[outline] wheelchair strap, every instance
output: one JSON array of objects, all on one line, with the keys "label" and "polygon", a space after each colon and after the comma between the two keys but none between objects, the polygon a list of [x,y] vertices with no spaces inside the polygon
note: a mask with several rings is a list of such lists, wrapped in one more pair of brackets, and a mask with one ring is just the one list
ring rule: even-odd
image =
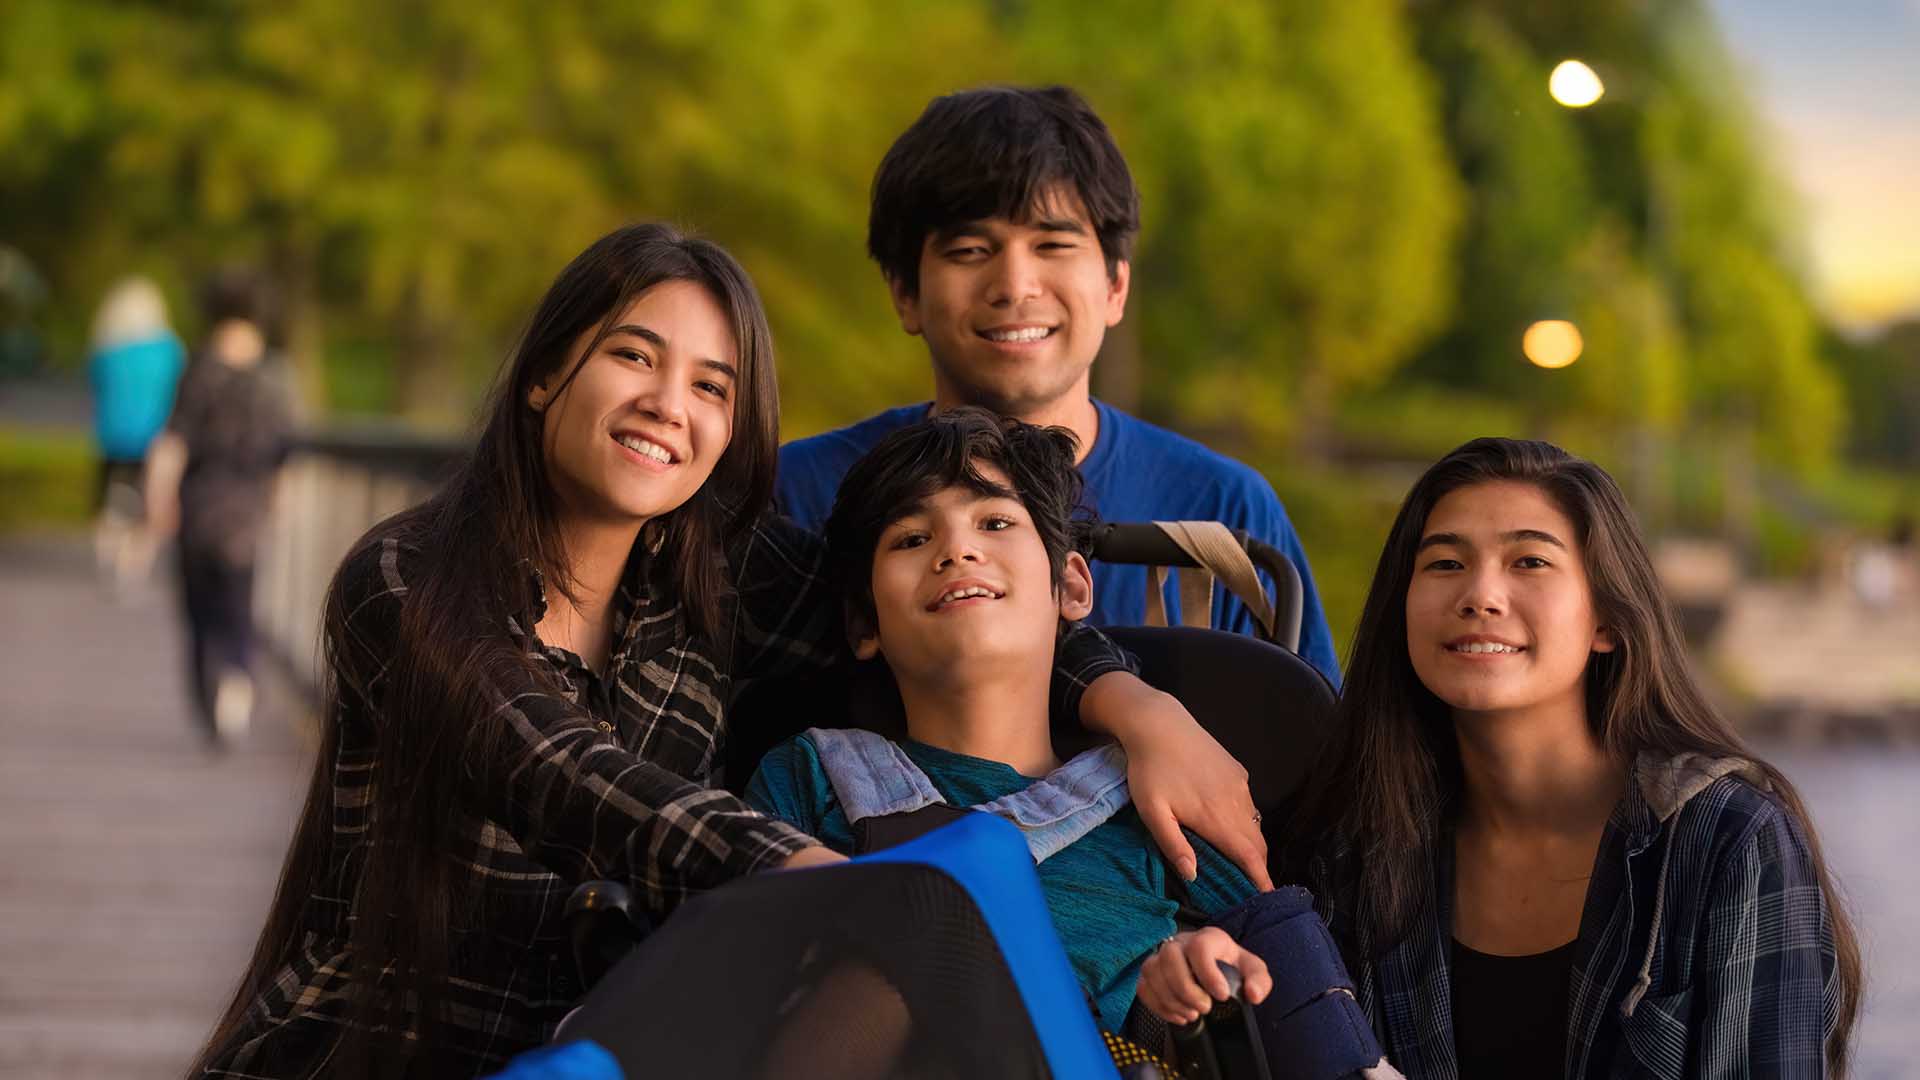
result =
[{"label": "wheelchair strap", "polygon": [[[1206,629],[1211,623],[1213,585],[1216,578],[1247,608],[1271,641],[1274,633],[1275,614],[1273,605],[1242,543],[1223,523],[1206,521],[1155,521],[1155,525],[1198,565],[1179,570],[1181,613],[1183,624]],[[1167,568],[1156,566],[1151,569],[1146,599],[1145,625],[1168,626],[1163,597]]]},{"label": "wheelchair strap", "polygon": [[[1083,752],[1025,789],[971,808],[1004,817],[1020,828],[1036,863],[1042,862],[1108,820],[1128,802],[1125,755],[1116,744]],[[850,825],[871,817],[913,812],[929,805],[947,805],[926,775],[896,742],[876,733],[857,729],[813,729],[804,733],[815,748],[822,766]]]}]

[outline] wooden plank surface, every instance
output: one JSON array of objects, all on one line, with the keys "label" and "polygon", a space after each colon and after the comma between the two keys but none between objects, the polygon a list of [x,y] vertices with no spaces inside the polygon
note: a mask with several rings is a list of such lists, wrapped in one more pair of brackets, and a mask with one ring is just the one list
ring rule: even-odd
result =
[{"label": "wooden plank surface", "polygon": [[249,735],[225,753],[209,749],[190,722],[175,594],[164,566],[153,581],[116,600],[96,583],[84,538],[44,537],[0,542],[0,1078],[178,1078],[223,1004],[259,931],[303,792],[310,758],[295,725],[307,722],[287,691],[269,681]]}]

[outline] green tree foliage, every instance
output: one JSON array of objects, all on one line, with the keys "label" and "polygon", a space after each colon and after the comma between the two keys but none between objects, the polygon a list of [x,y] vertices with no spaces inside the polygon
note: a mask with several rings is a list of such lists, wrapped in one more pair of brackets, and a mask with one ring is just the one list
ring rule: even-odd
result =
[{"label": "green tree foliage", "polygon": [[[121,272],[145,269],[181,297],[202,270],[234,258],[267,264],[289,286],[292,350],[316,371],[392,367],[391,380],[360,380],[415,416],[457,422],[548,280],[585,243],[624,220],[661,216],[697,226],[741,255],[766,295],[780,345],[787,432],[800,435],[927,392],[922,347],[900,332],[863,245],[868,182],[885,147],[936,93],[989,81],[1068,82],[1081,88],[1113,126],[1145,194],[1133,302],[1100,367],[1144,411],[1267,461],[1319,454],[1357,438],[1343,415],[1396,415],[1389,398],[1491,402],[1458,416],[1568,417],[1675,438],[1692,429],[1755,431],[1772,459],[1810,468],[1830,458],[1846,403],[1792,262],[1785,215],[1698,2],[1450,0],[1410,7],[1385,0],[909,0],[905,4],[740,0],[724,5],[335,0],[128,3],[123,0],[13,0],[0,9],[0,242],[22,251],[51,283],[51,340],[72,358],[94,301]],[[1586,333],[1586,354],[1572,369],[1541,373],[1518,360],[1520,330],[1543,317],[1571,317]],[[1553,61],[1579,53],[1603,70],[1610,96],[1583,113],[1555,106],[1543,91]]]},{"label": "green tree foliage", "polygon": [[1143,397],[1170,418],[1253,441],[1318,448],[1324,416],[1339,393],[1380,383],[1444,322],[1451,288],[1451,247],[1460,201],[1432,107],[1428,75],[1414,54],[1400,5],[1382,2],[1134,2],[1034,4],[1013,26],[1029,65],[1084,87],[1113,123],[1143,191],[1144,225],[1136,261],[1131,319],[1142,366]]}]

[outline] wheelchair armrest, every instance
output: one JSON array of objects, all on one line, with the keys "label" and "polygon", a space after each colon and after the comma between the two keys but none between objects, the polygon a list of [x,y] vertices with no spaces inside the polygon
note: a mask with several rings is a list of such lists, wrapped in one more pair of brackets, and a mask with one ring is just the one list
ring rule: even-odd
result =
[{"label": "wheelchair armrest", "polygon": [[651,929],[650,920],[636,906],[632,892],[627,886],[611,881],[599,880],[580,884],[569,896],[564,915],[576,970],[583,987],[590,987],[642,940]]}]

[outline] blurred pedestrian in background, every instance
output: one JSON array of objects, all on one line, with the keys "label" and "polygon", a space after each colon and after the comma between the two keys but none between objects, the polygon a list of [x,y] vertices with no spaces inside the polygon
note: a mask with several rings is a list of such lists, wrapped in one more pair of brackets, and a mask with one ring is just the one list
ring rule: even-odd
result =
[{"label": "blurred pedestrian in background", "polygon": [[199,721],[208,739],[217,745],[245,732],[253,707],[251,591],[260,532],[291,437],[291,409],[268,352],[267,290],[263,281],[247,271],[225,271],[215,276],[204,289],[202,301],[207,338],[183,378],[171,417],[150,451],[146,476],[148,517],[157,536],[178,533],[178,560],[189,643],[189,674]]},{"label": "blurred pedestrian in background", "polygon": [[104,296],[93,322],[88,368],[94,411],[94,430],[100,462],[95,497],[95,553],[103,579],[119,593],[150,570],[154,548],[144,527],[141,478],[149,447],[166,422],[185,363],[185,349],[169,323],[165,301],[158,287],[148,278],[133,276],[122,279]]}]

